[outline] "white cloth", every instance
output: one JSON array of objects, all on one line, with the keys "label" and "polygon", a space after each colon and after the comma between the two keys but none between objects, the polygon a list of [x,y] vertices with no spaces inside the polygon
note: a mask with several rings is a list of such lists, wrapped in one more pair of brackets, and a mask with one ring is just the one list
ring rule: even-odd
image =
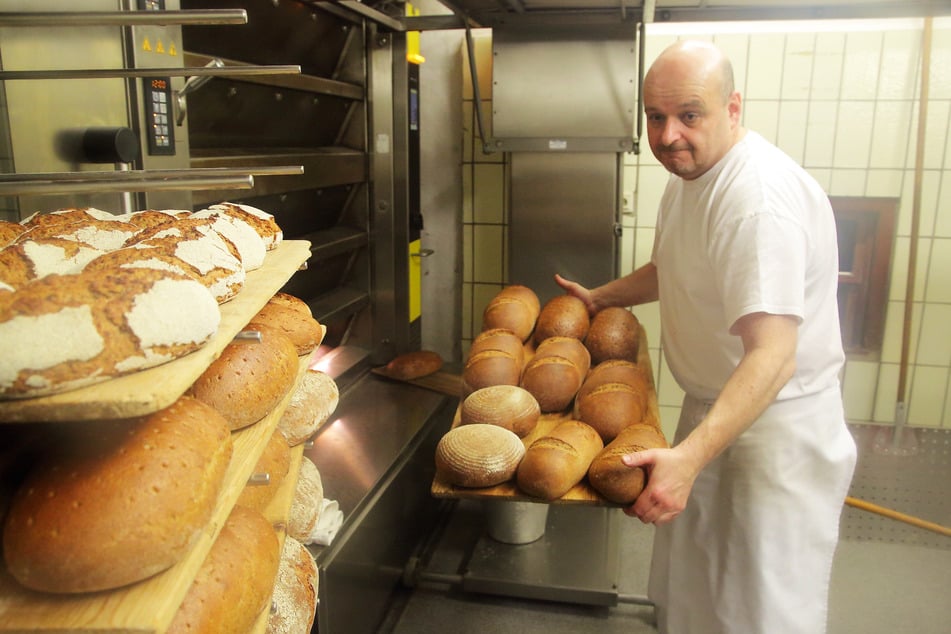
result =
[{"label": "white cloth", "polygon": [[838,264],[834,217],[826,195],[806,172],[755,132],[748,132],[715,167],[692,182],[672,176],[661,202],[653,259],[657,267],[664,355],[676,379],[686,393],[675,445],[699,423],[743,356],[742,341],[729,331],[738,318],[754,312],[791,315],[799,320],[796,372],[771,407],[697,478],[685,509],[672,523],[657,528],[648,594],[656,605],[660,632],[671,634],[820,634],[825,631],[829,580],[842,506],[854,468],[856,449],[845,423],[838,378],[844,358],[839,330],[837,302]]},{"label": "white cloth", "polygon": [[339,508],[338,501],[322,498],[317,523],[311,532],[306,543],[310,544],[329,545],[336,535],[342,525],[344,517],[342,512]]}]

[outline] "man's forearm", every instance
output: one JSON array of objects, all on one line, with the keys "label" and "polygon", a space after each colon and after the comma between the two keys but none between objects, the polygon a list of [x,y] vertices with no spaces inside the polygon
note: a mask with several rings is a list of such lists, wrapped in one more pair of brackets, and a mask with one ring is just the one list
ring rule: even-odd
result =
[{"label": "man's forearm", "polygon": [[596,288],[591,291],[595,304],[599,310],[605,308],[615,306],[626,307],[648,303],[658,299],[658,284],[656,267],[652,263],[648,263],[629,274]]}]

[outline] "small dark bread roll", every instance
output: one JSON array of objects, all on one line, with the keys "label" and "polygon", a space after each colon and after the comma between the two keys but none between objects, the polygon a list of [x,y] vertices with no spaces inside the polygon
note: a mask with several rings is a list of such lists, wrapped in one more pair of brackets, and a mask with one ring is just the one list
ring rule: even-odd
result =
[{"label": "small dark bread roll", "polygon": [[597,364],[610,359],[620,359],[636,362],[638,356],[640,325],[635,315],[625,308],[615,307],[609,307],[598,312],[591,321],[590,328],[584,343],[591,354],[592,363]]},{"label": "small dark bread roll", "polygon": [[533,442],[526,452],[519,466],[516,476],[518,487],[529,495],[550,501],[561,497],[584,478],[593,459],[603,448],[603,443],[597,432],[588,425],[580,421],[568,420],[558,424],[551,432]]},{"label": "small dark bread roll", "polygon": [[653,448],[665,448],[669,446],[661,431],[657,427],[647,424],[635,424],[624,429],[593,460],[588,471],[588,480],[592,487],[606,499],[617,504],[629,505],[634,503],[646,484],[646,475],[643,468],[630,468],[622,462],[622,456]]},{"label": "small dark bread roll", "polygon": [[526,367],[523,373],[520,385],[534,396],[538,402],[542,412],[557,412],[567,409],[570,405],[582,383],[583,374],[571,360],[557,356],[536,357]]},{"label": "small dark bread roll", "polygon": [[544,339],[557,336],[572,337],[583,341],[587,335],[590,325],[590,319],[588,311],[583,301],[573,295],[561,295],[550,299],[542,308],[538,317],[533,338],[536,343],[541,343]]}]

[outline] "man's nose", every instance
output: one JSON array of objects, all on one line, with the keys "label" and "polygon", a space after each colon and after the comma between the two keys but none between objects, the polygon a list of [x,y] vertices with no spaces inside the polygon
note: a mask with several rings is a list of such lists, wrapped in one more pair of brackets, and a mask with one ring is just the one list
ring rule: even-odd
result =
[{"label": "man's nose", "polygon": [[665,120],[661,131],[660,140],[665,145],[670,145],[681,137],[682,127],[680,121],[675,118],[671,117]]}]

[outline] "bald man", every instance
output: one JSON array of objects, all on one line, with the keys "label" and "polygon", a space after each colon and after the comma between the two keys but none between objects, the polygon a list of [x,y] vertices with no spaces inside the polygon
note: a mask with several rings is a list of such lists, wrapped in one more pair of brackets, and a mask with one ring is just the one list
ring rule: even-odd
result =
[{"label": "bald man", "polygon": [[801,167],[755,132],[741,127],[741,95],[735,90],[731,62],[710,42],[680,41],[662,51],[644,78],[644,103],[650,150],[671,175],[661,202],[651,262],[628,275],[592,290],[556,275],[556,280],[567,292],[584,300],[592,313],[609,306],[631,306],[659,299],[663,357],[685,395],[672,448],[626,455],[626,465],[648,469],[646,489],[626,512],[656,526],[649,591],[662,634],[821,634],[826,628],[829,582],[841,511],[854,469],[856,448],[844,420],[839,375],[844,360],[837,308],[838,260],[834,216],[825,192]]}]

